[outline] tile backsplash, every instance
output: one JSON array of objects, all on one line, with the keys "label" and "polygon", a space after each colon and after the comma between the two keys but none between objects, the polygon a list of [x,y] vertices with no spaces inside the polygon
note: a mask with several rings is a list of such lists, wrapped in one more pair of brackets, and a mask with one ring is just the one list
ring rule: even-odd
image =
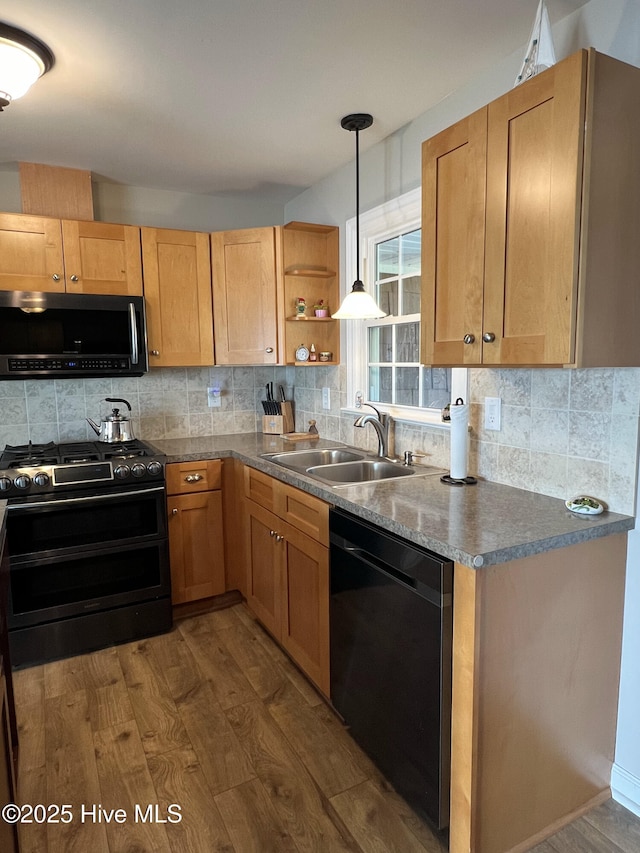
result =
[{"label": "tile backsplash", "polygon": [[[574,370],[550,369],[482,369],[469,370],[471,411],[470,472],[497,482],[564,498],[584,491],[605,500],[613,511],[634,515],[640,403],[640,368]],[[283,385],[288,398],[295,399],[296,430],[307,431],[309,419],[315,419],[321,437],[374,450],[378,444],[373,429],[354,429],[354,415],[340,412],[347,405],[345,367],[332,365],[311,367],[228,367],[155,369],[139,379],[84,379],[0,381],[0,446],[24,443],[28,438],[35,442],[83,440],[95,437],[85,418],[99,420],[111,409],[104,397],[123,397],[131,403],[134,433],[145,440],[201,435],[252,432],[260,428],[266,382]],[[392,446],[398,456],[408,449],[428,454],[428,463],[449,468],[449,431],[397,421],[393,426]],[[498,433],[483,429],[485,396],[502,398],[502,428]],[[207,387],[217,384],[221,389],[221,408],[208,408]],[[322,387],[330,388],[330,409],[322,409]]]}]

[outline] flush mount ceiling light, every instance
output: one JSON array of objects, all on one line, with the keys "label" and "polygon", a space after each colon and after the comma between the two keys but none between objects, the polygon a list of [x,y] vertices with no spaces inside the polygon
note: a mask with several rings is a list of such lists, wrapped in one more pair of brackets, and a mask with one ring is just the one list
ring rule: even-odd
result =
[{"label": "flush mount ceiling light", "polygon": [[386,316],[379,308],[371,295],[365,291],[364,285],[360,278],[360,240],[359,217],[359,132],[370,127],[374,121],[370,114],[351,114],[344,117],[341,121],[342,128],[351,131],[355,131],[356,137],[356,272],[356,278],[351,291],[344,299],[337,312],[331,316],[336,319],[374,319]]},{"label": "flush mount ceiling light", "polygon": [[14,100],[25,94],[36,80],[48,71],[54,65],[54,56],[47,46],[36,38],[21,30],[0,22],[0,112]]}]

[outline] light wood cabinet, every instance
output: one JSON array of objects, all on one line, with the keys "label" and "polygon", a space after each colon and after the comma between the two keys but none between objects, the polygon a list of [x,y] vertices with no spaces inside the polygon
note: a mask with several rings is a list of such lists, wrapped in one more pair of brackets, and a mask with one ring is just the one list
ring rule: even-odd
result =
[{"label": "light wood cabinet", "polygon": [[[339,228],[332,226],[293,221],[282,228],[283,254],[285,328],[284,359],[287,364],[295,363],[295,353],[302,343],[309,349],[314,344],[318,361],[300,363],[306,366],[320,365],[319,356],[320,352],[331,352],[330,363],[340,363],[340,336],[339,321],[331,319],[330,313],[337,310],[339,306]],[[321,302],[329,308],[329,315],[325,318],[315,318],[313,307]],[[305,298],[306,312],[303,319],[299,319],[296,312],[297,298]]]},{"label": "light wood cabinet", "polygon": [[248,568],[247,581],[247,603],[256,616],[314,683],[328,696],[329,692],[329,590],[328,506],[324,501],[245,466],[245,514]]},{"label": "light wood cabinet", "polygon": [[516,88],[423,144],[422,331],[421,361],[433,365],[501,365],[640,366],[640,341],[635,331],[640,321],[640,304],[633,286],[640,263],[640,185],[629,177],[640,171],[640,156],[636,142],[640,128],[640,70],[593,51],[580,51]]},{"label": "light wood cabinet", "polygon": [[176,605],[208,598],[225,592],[224,540],[221,481],[221,459],[202,462],[169,463],[166,469],[168,498],[167,502],[169,522],[169,546],[172,584],[172,603]]},{"label": "light wood cabinet", "polygon": [[140,228],[133,226],[87,221],[62,220],[46,217],[2,213],[0,217],[0,289],[12,290],[127,295],[142,295],[142,274],[140,244]]},{"label": "light wood cabinet", "polygon": [[264,227],[212,233],[211,238],[211,249],[213,284],[213,310],[216,333],[215,355],[217,364],[275,364],[281,362],[282,335],[281,328],[282,305],[281,248],[278,227]]},{"label": "light wood cabinet", "polygon": [[205,233],[143,227],[141,231],[144,278],[144,293],[147,309],[149,361],[150,367],[164,367],[205,366],[214,364],[210,257],[209,252],[209,235]]}]

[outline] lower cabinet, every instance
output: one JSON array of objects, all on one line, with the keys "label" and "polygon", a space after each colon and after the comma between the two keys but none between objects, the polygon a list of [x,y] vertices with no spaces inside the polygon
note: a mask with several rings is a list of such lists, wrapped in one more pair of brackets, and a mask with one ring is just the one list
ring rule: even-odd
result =
[{"label": "lower cabinet", "polygon": [[221,479],[222,460],[167,464],[168,517],[169,521],[169,542],[172,588],[172,603],[176,605],[208,598],[225,592],[224,542]]},{"label": "lower cabinet", "polygon": [[245,467],[245,516],[248,566],[247,581],[247,603],[258,619],[325,695],[329,695],[329,584],[328,505],[317,498],[252,469]]}]

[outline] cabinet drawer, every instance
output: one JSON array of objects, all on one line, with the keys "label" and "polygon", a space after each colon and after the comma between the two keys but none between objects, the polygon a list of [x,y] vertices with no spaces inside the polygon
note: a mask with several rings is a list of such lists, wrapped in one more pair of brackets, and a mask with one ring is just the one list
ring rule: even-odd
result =
[{"label": "cabinet drawer", "polygon": [[274,478],[248,466],[244,466],[244,495],[267,510],[275,511],[274,500],[274,487],[277,482]]},{"label": "cabinet drawer", "polygon": [[221,488],[222,459],[176,463],[171,463],[166,466],[166,472],[167,494],[172,495],[208,491]]},{"label": "cabinet drawer", "polygon": [[328,527],[328,519],[329,505],[324,501],[301,490],[279,481],[274,481],[274,510],[277,515],[301,531],[324,545],[328,545],[329,538]]}]

